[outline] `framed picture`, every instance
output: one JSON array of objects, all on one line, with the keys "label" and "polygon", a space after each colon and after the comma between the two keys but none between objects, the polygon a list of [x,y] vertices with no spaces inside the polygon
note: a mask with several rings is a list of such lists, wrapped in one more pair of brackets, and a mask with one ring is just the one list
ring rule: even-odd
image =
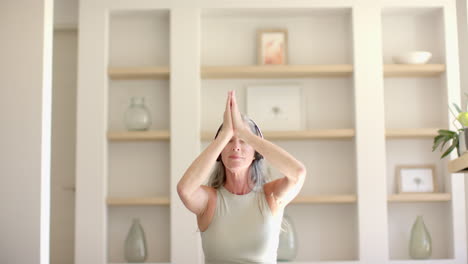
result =
[{"label": "framed picture", "polygon": [[257,31],[257,60],[259,65],[280,65],[287,64],[287,30],[283,29],[263,29]]},{"label": "framed picture", "polygon": [[305,127],[303,113],[303,109],[304,105],[302,101],[304,97],[300,85],[295,84],[271,85],[253,85],[247,86],[247,115],[253,119],[259,126],[263,130],[278,130],[282,131],[291,130],[300,130]]},{"label": "framed picture", "polygon": [[437,185],[434,165],[408,165],[404,166],[397,166],[397,170],[398,190],[399,193],[418,193],[433,192],[437,192]]}]

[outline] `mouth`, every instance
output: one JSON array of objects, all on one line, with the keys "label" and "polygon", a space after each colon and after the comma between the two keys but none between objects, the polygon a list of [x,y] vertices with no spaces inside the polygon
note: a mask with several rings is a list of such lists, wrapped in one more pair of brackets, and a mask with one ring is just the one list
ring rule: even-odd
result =
[{"label": "mouth", "polygon": [[242,159],[242,157],[234,155],[229,156],[230,159]]}]

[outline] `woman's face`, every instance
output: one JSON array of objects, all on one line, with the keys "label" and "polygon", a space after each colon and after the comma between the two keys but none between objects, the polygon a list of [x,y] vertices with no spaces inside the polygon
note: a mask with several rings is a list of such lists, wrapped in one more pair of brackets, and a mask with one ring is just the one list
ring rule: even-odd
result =
[{"label": "woman's face", "polygon": [[255,149],[241,139],[234,135],[229,142],[225,147],[221,153],[221,158],[226,168],[232,171],[236,171],[240,169],[244,169],[249,167],[254,159]]}]

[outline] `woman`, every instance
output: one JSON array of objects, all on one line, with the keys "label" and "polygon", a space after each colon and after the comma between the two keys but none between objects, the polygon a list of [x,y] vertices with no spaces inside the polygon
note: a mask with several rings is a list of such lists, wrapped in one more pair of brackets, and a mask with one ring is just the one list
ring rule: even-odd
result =
[{"label": "woman", "polygon": [[[276,263],[276,253],[278,246],[280,230],[284,208],[299,192],[304,182],[306,171],[304,165],[280,147],[264,139],[259,129],[252,120],[243,120],[238,109],[234,91],[229,91],[223,121],[214,140],[195,160],[187,170],[179,182],[177,188],[178,193],[185,206],[197,216],[198,226],[201,232],[202,242],[206,264],[262,263],[268,264]],[[285,176],[270,182],[266,183],[262,169],[263,156],[267,160]],[[216,166],[209,186],[204,185],[215,163]]]}]

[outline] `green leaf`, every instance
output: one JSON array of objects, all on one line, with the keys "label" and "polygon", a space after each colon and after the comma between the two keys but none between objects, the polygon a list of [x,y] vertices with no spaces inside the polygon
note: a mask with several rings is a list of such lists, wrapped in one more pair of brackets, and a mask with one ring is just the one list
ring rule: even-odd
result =
[{"label": "green leaf", "polygon": [[445,146],[449,141],[451,139],[448,139],[444,141],[440,149],[442,152]]},{"label": "green leaf", "polygon": [[460,107],[455,103],[453,103],[454,106],[458,112],[459,113],[463,112],[462,111]]},{"label": "green leaf", "polygon": [[449,136],[452,137],[455,133],[456,135],[456,132],[449,130],[440,129],[439,131],[438,129],[438,133],[441,135]]},{"label": "green leaf", "polygon": [[448,139],[447,140],[444,136],[440,135],[435,137],[433,146],[432,151],[435,151],[440,144],[441,143],[445,141],[445,143]]},{"label": "green leaf", "polygon": [[459,140],[454,140],[453,144],[446,150],[448,151],[445,151],[441,158],[443,158],[448,155],[454,150],[458,143],[459,142],[454,142]]}]

